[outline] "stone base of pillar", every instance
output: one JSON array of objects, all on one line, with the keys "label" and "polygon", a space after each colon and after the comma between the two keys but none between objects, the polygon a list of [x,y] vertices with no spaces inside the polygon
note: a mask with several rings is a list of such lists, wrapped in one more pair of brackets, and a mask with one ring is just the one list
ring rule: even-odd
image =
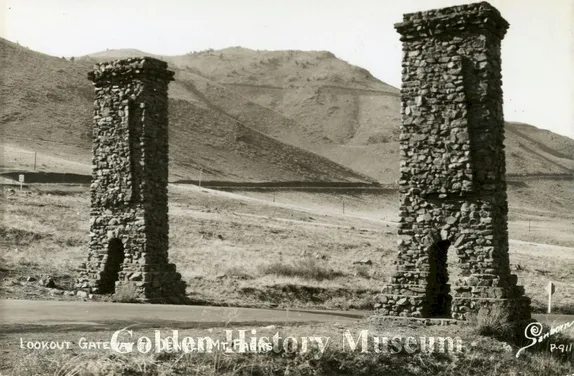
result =
[{"label": "stone base of pillar", "polygon": [[[377,315],[397,317],[424,318],[450,318],[465,321],[470,320],[472,316],[477,314],[481,308],[492,310],[497,306],[508,311],[508,322],[523,322],[531,320],[531,300],[524,295],[524,287],[515,285],[506,287],[455,285],[451,295],[449,285],[444,286],[443,298],[440,303],[428,298],[430,293],[425,285],[410,285],[390,284],[383,287],[381,294],[377,298],[375,306]],[[436,310],[434,304],[447,305],[447,309],[441,310],[442,314],[433,314]],[[432,296],[436,296],[436,292],[432,292]]]},{"label": "stone base of pillar", "polygon": [[[183,304],[187,302],[186,293],[186,283],[181,280],[181,274],[177,272],[174,264],[149,264],[122,266],[118,274],[118,279],[113,290],[113,297],[119,300],[152,303],[160,303]],[[99,294],[106,293],[106,291],[102,291],[104,270],[100,269],[92,269],[84,268],[79,270],[79,275],[74,288],[94,294]]]},{"label": "stone base of pillar", "polygon": [[482,309],[488,309],[491,313],[495,309],[505,309],[508,313],[508,322],[515,322],[517,323],[531,321],[531,310],[530,306],[531,302],[530,298],[523,296],[514,298],[470,298],[454,297],[452,304],[452,318],[459,320],[468,320]]}]

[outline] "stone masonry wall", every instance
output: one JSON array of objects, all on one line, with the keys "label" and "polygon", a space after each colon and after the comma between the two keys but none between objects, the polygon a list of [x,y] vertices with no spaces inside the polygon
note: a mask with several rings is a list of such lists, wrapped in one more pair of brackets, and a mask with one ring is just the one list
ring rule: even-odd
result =
[{"label": "stone masonry wall", "polygon": [[[379,298],[378,311],[381,315],[416,317],[449,317],[465,320],[470,312],[476,312],[481,306],[506,305],[513,321],[527,320],[530,316],[529,300],[509,268],[504,143],[504,129],[500,49],[508,24],[495,8],[484,2],[404,15],[403,22],[395,25],[403,43],[401,108],[402,120],[400,143],[400,216],[398,250],[395,273]],[[448,279],[446,263],[456,261],[461,276],[455,282]],[[458,260],[445,260],[448,247],[455,247]]]},{"label": "stone masonry wall", "polygon": [[178,303],[185,295],[185,285],[173,264],[168,263],[168,210],[167,193],[168,171],[168,84],[173,78],[173,72],[169,71],[165,62],[147,57],[122,59],[96,65],[88,77],[94,82],[95,94],[94,111],[90,233],[88,260],[83,266],[76,286],[94,293],[123,292],[139,300],[154,302],[169,301]]}]

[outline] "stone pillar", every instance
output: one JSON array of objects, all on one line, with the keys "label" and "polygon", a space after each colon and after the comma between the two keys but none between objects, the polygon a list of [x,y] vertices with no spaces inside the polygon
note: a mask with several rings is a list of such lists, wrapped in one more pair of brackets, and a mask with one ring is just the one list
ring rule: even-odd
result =
[{"label": "stone pillar", "polygon": [[[530,318],[530,300],[523,296],[525,290],[517,284],[517,276],[510,273],[508,253],[507,206],[505,171],[503,102],[501,84],[501,42],[509,25],[490,4],[484,2],[404,15],[403,22],[395,25],[403,43],[401,106],[402,121],[400,141],[400,223],[396,271],[380,297],[377,310],[381,315],[416,317],[447,317],[463,319],[483,306],[505,305],[510,311],[512,321],[521,321]],[[457,264],[460,279],[452,281],[447,274],[446,262]],[[454,247],[458,260],[447,260],[446,254],[449,247]]]},{"label": "stone pillar", "polygon": [[87,77],[93,81],[95,89],[93,143],[89,253],[76,286],[94,293],[111,293],[149,302],[180,302],[185,296],[185,284],[175,269],[175,265],[168,262],[168,200],[167,196],[168,166],[168,84],[173,78],[174,73],[168,70],[165,62],[147,57],[123,59],[97,64]]}]

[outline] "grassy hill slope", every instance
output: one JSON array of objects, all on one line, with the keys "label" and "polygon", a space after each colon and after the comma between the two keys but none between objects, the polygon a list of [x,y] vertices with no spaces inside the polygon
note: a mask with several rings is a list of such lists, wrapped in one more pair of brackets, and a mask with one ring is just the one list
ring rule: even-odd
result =
[{"label": "grassy hill slope", "polygon": [[[203,168],[211,179],[292,180],[364,180],[368,177],[386,183],[393,183],[398,177],[399,156],[398,139],[400,119],[399,108],[399,90],[375,78],[366,70],[349,64],[324,51],[257,51],[235,47],[216,51],[211,50],[178,56],[155,56],[167,61],[176,73],[176,81],[170,84],[170,105],[171,171],[175,178],[196,178],[198,169]],[[92,89],[85,75],[94,62],[146,53],[135,50],[117,50],[105,51],[70,61],[41,54],[2,40],[2,58],[5,75],[0,94],[4,103],[1,120],[5,139],[24,148],[57,153],[60,157],[89,162]],[[574,140],[524,124],[510,123],[506,125],[507,172],[512,175],[571,174],[574,170]]]},{"label": "grassy hill slope", "polygon": [[[285,144],[250,127],[239,119],[235,119],[215,110],[202,101],[187,101],[180,99],[181,85],[175,84],[175,93],[170,100],[170,168],[173,179],[184,179],[197,178],[199,169],[203,169],[205,179],[266,181],[271,180],[354,181],[364,181],[370,179],[313,153]],[[28,150],[33,150],[90,164],[90,132],[92,112],[93,90],[86,76],[92,65],[92,61],[78,59],[73,61],[52,57],[32,51],[2,39],[0,46],[3,71],[3,82],[0,93],[3,102],[1,116],[3,140]],[[183,91],[187,94],[191,90],[183,83]]]},{"label": "grassy hill slope", "polygon": [[[399,90],[375,78],[366,70],[349,64],[324,51],[256,51],[238,47],[214,51],[210,50],[178,56],[157,56],[167,61],[176,72],[176,82],[171,95],[192,102],[201,102],[215,110],[242,121],[254,128],[288,143],[302,147],[385,183],[390,183],[398,179],[398,141],[400,118],[400,105]],[[506,132],[507,172],[514,175],[571,174],[574,170],[574,140],[524,124],[508,123]],[[121,55],[122,49],[90,55],[84,59],[104,60]]]}]

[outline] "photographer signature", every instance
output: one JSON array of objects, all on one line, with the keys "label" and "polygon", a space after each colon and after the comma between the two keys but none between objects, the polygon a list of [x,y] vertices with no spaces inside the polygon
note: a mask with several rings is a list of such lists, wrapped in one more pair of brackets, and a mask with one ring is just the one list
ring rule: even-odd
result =
[{"label": "photographer signature", "polygon": [[[537,322],[529,324],[525,329],[525,337],[531,341],[530,345],[525,346],[518,350],[516,354],[516,358],[518,358],[521,352],[532,346],[545,340],[551,336],[555,334],[563,331],[574,325],[574,320],[560,325],[556,327],[552,327],[548,333],[542,334],[543,326]],[[574,376],[572,375],[566,375],[569,376]]]}]

